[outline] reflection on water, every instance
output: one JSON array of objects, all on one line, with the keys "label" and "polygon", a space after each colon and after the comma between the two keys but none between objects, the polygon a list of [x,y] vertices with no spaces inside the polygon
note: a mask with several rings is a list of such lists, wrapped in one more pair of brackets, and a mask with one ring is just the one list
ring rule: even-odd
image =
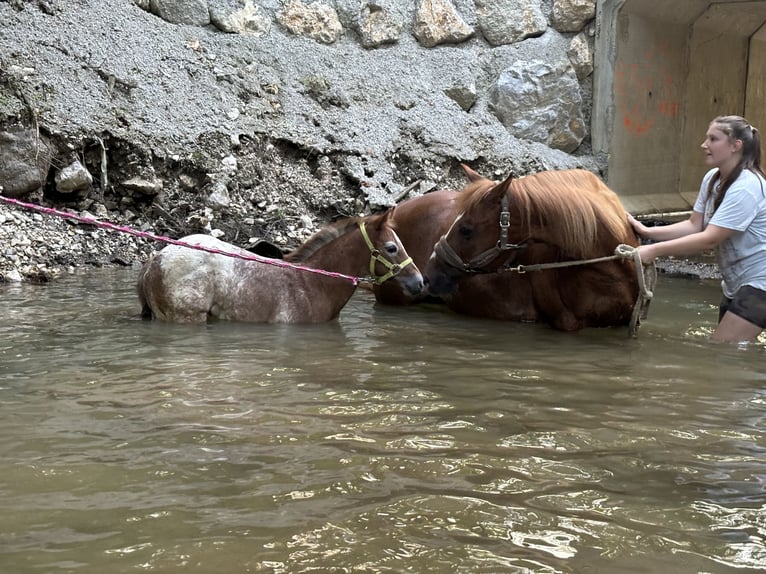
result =
[{"label": "reflection on water", "polygon": [[623,328],[562,334],[541,326],[499,323],[454,316],[437,307],[398,309],[375,307],[367,293],[358,292],[336,323],[311,326],[216,324],[186,327],[136,320],[135,270],[104,270],[42,286],[0,284],[0,450],[0,571],[5,572],[394,572],[736,572],[766,570],[766,402],[763,343],[738,348],[706,342],[714,326],[719,289],[715,283],[660,277],[650,312],[635,340]]}]

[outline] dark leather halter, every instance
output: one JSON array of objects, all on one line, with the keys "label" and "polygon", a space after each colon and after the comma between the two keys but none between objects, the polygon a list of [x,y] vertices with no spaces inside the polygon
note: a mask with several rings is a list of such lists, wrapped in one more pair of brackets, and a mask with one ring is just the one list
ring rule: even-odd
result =
[{"label": "dark leather halter", "polygon": [[498,241],[494,246],[478,254],[466,263],[454,250],[447,241],[447,237],[456,223],[459,221],[460,217],[457,218],[445,235],[441,237],[434,247],[434,253],[436,257],[448,265],[465,273],[490,273],[494,270],[487,270],[486,266],[499,257],[506,251],[527,248],[527,241],[519,243],[508,243],[508,230],[510,226],[510,213],[509,208],[510,200],[507,193],[502,199],[499,221],[500,232]]}]

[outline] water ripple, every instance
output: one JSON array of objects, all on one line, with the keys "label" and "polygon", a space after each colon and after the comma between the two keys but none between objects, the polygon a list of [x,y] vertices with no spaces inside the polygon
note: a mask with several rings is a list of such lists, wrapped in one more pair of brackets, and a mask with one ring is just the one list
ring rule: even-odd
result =
[{"label": "water ripple", "polygon": [[766,406],[762,360],[764,345],[725,349],[705,342],[719,286],[694,286],[711,300],[694,300],[683,282],[658,289],[651,316],[635,340],[616,328],[563,335],[538,325],[518,325],[456,317],[439,308],[398,309],[375,306],[366,292],[356,295],[336,323],[314,326],[237,325],[186,326],[136,321],[135,270],[107,270],[43,286],[0,286],[5,305],[0,320],[0,571],[20,574],[43,571],[92,572],[372,572],[519,573],[760,571],[766,563]]}]

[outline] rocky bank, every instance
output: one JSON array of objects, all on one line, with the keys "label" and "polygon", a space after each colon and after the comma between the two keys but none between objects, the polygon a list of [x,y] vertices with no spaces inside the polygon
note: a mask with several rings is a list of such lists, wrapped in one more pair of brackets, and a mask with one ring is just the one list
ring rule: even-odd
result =
[{"label": "rocky bank", "polygon": [[[492,177],[579,166],[604,175],[599,159],[590,153],[589,129],[596,0],[195,0],[8,0],[0,3],[0,186],[3,196],[174,238],[202,231],[246,247],[265,239],[288,250],[331,219],[374,211],[432,189],[462,187],[461,161]],[[0,281],[45,281],[78,266],[139,265],[157,243],[0,202]]]}]

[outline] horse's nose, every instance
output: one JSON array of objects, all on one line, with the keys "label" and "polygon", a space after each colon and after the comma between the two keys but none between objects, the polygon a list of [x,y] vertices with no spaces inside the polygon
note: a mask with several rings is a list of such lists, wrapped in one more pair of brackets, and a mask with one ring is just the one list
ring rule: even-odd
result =
[{"label": "horse's nose", "polygon": [[424,284],[425,288],[429,294],[437,296],[447,295],[454,292],[457,287],[457,281],[460,273],[442,272],[434,273],[424,274]]},{"label": "horse's nose", "polygon": [[418,276],[412,278],[405,283],[405,287],[411,296],[418,295],[424,291],[424,282],[422,276],[418,275]]}]

